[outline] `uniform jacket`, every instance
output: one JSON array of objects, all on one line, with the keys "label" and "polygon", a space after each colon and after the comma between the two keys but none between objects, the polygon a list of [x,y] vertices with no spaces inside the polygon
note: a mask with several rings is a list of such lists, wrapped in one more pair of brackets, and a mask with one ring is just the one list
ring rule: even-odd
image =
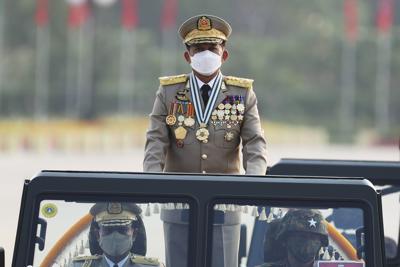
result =
[{"label": "uniform jacket", "polygon": [[[224,76],[220,91],[214,106],[214,110],[228,97],[241,96],[244,100],[245,109],[242,121],[236,125],[220,124],[215,125],[209,122],[207,128],[210,134],[206,144],[196,139],[196,132],[199,127],[197,120],[193,127],[186,127],[187,133],[183,147],[178,147],[174,131],[178,126],[177,124],[170,126],[166,124],[166,117],[169,113],[170,105],[177,99],[177,95],[186,92],[189,101],[193,101],[189,88],[189,75],[184,75],[160,78],[161,84],[157,93],[150,119],[150,124],[147,134],[144,162],[144,172],[163,172],[212,173],[227,173],[238,174],[240,170],[240,144],[243,144],[243,166],[247,174],[265,175],[267,166],[266,155],[266,144],[260,122],[256,96],[251,86],[252,80],[245,79],[228,76]],[[227,141],[226,135],[228,131],[234,137]],[[203,109],[205,104],[201,100]]]},{"label": "uniform jacket", "polygon": [[[103,255],[95,255],[91,256],[82,256],[78,257],[73,260],[73,267],[110,267],[105,258]],[[124,263],[123,267],[162,267],[164,266],[160,264],[157,259],[153,258],[149,258],[130,254],[128,260]]]}]

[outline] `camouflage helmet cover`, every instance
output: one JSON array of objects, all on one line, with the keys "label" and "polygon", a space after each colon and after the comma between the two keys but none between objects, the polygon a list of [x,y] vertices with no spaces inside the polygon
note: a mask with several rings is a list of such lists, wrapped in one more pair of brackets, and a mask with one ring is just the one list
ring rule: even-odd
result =
[{"label": "camouflage helmet cover", "polygon": [[317,234],[321,237],[321,241],[323,246],[327,246],[329,245],[327,228],[322,215],[319,211],[310,209],[298,209],[294,210],[289,210],[282,219],[280,226],[276,234],[276,239],[281,241],[285,240],[290,232],[305,232]]}]

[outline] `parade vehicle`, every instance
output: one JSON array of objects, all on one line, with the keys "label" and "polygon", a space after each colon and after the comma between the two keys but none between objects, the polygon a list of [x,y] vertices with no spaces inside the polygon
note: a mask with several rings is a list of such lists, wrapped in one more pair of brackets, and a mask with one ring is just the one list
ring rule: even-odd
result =
[{"label": "parade vehicle", "polygon": [[[399,244],[400,238],[400,162],[386,161],[366,161],[344,160],[296,159],[283,159],[269,169],[269,174],[274,175],[298,175],[307,176],[312,175],[321,176],[350,177],[362,177],[367,179],[372,182],[377,190],[379,190],[382,197],[382,205],[384,232],[387,266],[400,266],[400,248]],[[335,214],[337,220],[343,220],[345,228],[355,229],[354,221],[351,223],[351,215],[343,212]],[[354,232],[343,233],[350,239],[354,238]],[[342,232],[346,232],[343,228]]]},{"label": "parade vehicle", "polygon": [[[12,263],[12,267],[39,266],[73,266],[78,261],[89,261],[100,257],[98,244],[93,235],[93,217],[88,211],[97,203],[109,203],[111,207],[117,206],[110,203],[134,203],[140,207],[142,211],[137,223],[138,234],[131,249],[133,255],[147,266],[161,266],[165,259],[165,250],[170,245],[164,243],[163,224],[159,214],[166,210],[179,210],[187,223],[188,240],[182,240],[184,246],[188,247],[188,255],[179,255],[187,260],[187,266],[194,267],[211,266],[213,254],[213,228],[225,220],[226,216],[239,213],[241,217],[241,235],[238,266],[252,266],[249,260],[252,252],[263,251],[265,262],[276,258],[275,252],[268,251],[263,241],[258,247],[254,247],[254,239],[265,240],[269,238],[266,234],[252,236],[254,220],[271,224],[280,222],[290,210],[312,210],[322,215],[320,219],[316,217],[304,217],[301,222],[292,223],[304,225],[304,231],[314,232],[327,237],[315,255],[315,266],[334,266],[353,267],[358,266],[377,267],[384,266],[385,259],[380,194],[368,180],[361,178],[342,178],[283,176],[200,175],[190,174],[166,174],[100,172],[44,171],[33,179],[25,181]],[[349,240],[338,226],[343,227],[338,220],[332,220],[333,215],[339,211],[344,211],[353,215],[353,219],[357,224],[355,241]],[[285,231],[285,236],[290,236],[293,232]],[[275,249],[279,247],[272,244]]]}]

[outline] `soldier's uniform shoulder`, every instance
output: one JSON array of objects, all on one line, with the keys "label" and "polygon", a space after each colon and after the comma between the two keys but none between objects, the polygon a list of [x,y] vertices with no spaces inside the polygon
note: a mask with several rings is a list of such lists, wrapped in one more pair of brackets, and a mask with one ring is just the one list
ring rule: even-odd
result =
[{"label": "soldier's uniform shoulder", "polygon": [[74,267],[76,266],[87,267],[91,266],[93,261],[101,260],[102,258],[102,256],[100,255],[91,255],[87,256],[78,256],[74,258],[73,259],[73,265]]},{"label": "soldier's uniform shoulder", "polygon": [[147,257],[136,255],[132,255],[130,258],[132,263],[134,264],[138,264],[139,266],[143,265],[156,266],[160,266],[160,264],[157,258]]},{"label": "soldier's uniform shoulder", "polygon": [[224,76],[224,80],[227,85],[230,85],[239,87],[247,89],[251,89],[254,80],[245,78],[238,77],[232,76]]},{"label": "soldier's uniform shoulder", "polygon": [[167,76],[159,77],[160,85],[164,86],[168,85],[172,85],[181,83],[185,83],[188,79],[188,74],[180,74],[182,75]]}]

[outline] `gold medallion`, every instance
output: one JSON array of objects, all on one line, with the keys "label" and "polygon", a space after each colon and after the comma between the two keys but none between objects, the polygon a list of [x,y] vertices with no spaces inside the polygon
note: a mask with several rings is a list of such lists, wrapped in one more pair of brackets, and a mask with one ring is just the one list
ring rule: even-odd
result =
[{"label": "gold medallion", "polygon": [[195,122],[195,120],[193,118],[189,117],[184,120],[184,125],[188,127],[190,127],[194,126]]},{"label": "gold medallion", "polygon": [[204,142],[204,143],[208,142],[209,133],[208,129],[204,128],[201,128],[196,131],[196,138],[200,141]]},{"label": "gold medallion", "polygon": [[213,121],[217,120],[218,116],[217,118],[217,115],[212,115],[211,118]]},{"label": "gold medallion", "polygon": [[234,114],[232,114],[230,118],[232,121],[236,121],[238,118],[238,116]]},{"label": "gold medallion", "polygon": [[225,109],[227,109],[227,110],[231,109],[232,105],[228,103],[225,104]]},{"label": "gold medallion", "polygon": [[175,124],[176,122],[176,117],[173,115],[169,115],[166,117],[166,121],[167,125],[170,125],[171,126]]},{"label": "gold medallion", "polygon": [[185,138],[187,134],[187,130],[183,127],[181,126],[179,127],[174,130],[176,139],[181,140],[185,139]]},{"label": "gold medallion", "polygon": [[222,103],[221,102],[218,106],[218,109],[223,110],[225,107],[226,106]]}]

